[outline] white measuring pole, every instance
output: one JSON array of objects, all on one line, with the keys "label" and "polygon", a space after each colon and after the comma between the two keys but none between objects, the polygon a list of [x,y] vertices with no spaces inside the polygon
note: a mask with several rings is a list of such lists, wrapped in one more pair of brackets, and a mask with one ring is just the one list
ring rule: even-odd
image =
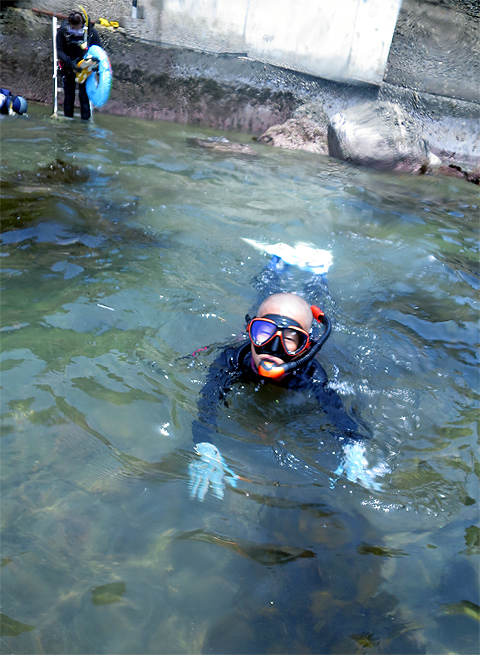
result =
[{"label": "white measuring pole", "polygon": [[57,18],[55,15],[52,19],[52,30],[53,52],[53,115],[56,116],[58,109],[57,95],[58,89],[58,80],[57,71],[58,67],[57,62],[57,49],[56,45],[57,27]]}]

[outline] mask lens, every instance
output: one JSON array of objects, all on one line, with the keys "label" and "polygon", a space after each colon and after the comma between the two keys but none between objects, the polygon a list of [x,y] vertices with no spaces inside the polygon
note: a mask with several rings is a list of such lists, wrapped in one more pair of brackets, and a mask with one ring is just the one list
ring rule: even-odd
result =
[{"label": "mask lens", "polygon": [[306,334],[295,329],[291,328],[283,328],[282,331],[283,338],[283,342],[285,349],[288,354],[294,354],[298,351],[305,346],[307,339],[308,338]]},{"label": "mask lens", "polygon": [[256,319],[251,322],[250,331],[251,338],[255,345],[261,346],[267,342],[276,333],[277,329],[276,325],[272,322],[260,319]]}]

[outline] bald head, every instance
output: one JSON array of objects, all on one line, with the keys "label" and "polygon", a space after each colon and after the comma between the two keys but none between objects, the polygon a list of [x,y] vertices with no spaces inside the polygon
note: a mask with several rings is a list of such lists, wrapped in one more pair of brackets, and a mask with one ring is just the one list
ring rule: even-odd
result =
[{"label": "bald head", "polygon": [[304,299],[297,295],[292,293],[279,293],[270,296],[262,302],[257,312],[257,317],[262,317],[268,314],[275,314],[287,317],[293,319],[299,323],[305,331],[309,332],[312,324],[313,316],[310,306]]}]

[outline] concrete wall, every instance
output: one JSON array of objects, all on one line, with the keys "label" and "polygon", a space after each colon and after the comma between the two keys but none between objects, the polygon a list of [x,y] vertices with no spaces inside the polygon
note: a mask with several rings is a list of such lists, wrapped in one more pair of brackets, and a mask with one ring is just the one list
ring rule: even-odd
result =
[{"label": "concrete wall", "polygon": [[126,28],[141,38],[212,53],[238,53],[254,60],[336,81],[379,85],[383,81],[390,46],[402,0],[312,0],[141,0],[137,14],[143,18],[128,18]]}]

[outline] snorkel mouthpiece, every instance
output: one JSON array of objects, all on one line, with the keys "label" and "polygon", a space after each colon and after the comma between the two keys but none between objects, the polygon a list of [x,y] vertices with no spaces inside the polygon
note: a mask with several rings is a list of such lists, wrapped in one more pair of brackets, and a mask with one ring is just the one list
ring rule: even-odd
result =
[{"label": "snorkel mouthpiece", "polygon": [[261,361],[258,367],[258,373],[263,377],[271,379],[278,379],[282,377],[292,370],[297,367],[297,362],[291,362],[281,365],[277,365],[271,362],[265,361]]}]

